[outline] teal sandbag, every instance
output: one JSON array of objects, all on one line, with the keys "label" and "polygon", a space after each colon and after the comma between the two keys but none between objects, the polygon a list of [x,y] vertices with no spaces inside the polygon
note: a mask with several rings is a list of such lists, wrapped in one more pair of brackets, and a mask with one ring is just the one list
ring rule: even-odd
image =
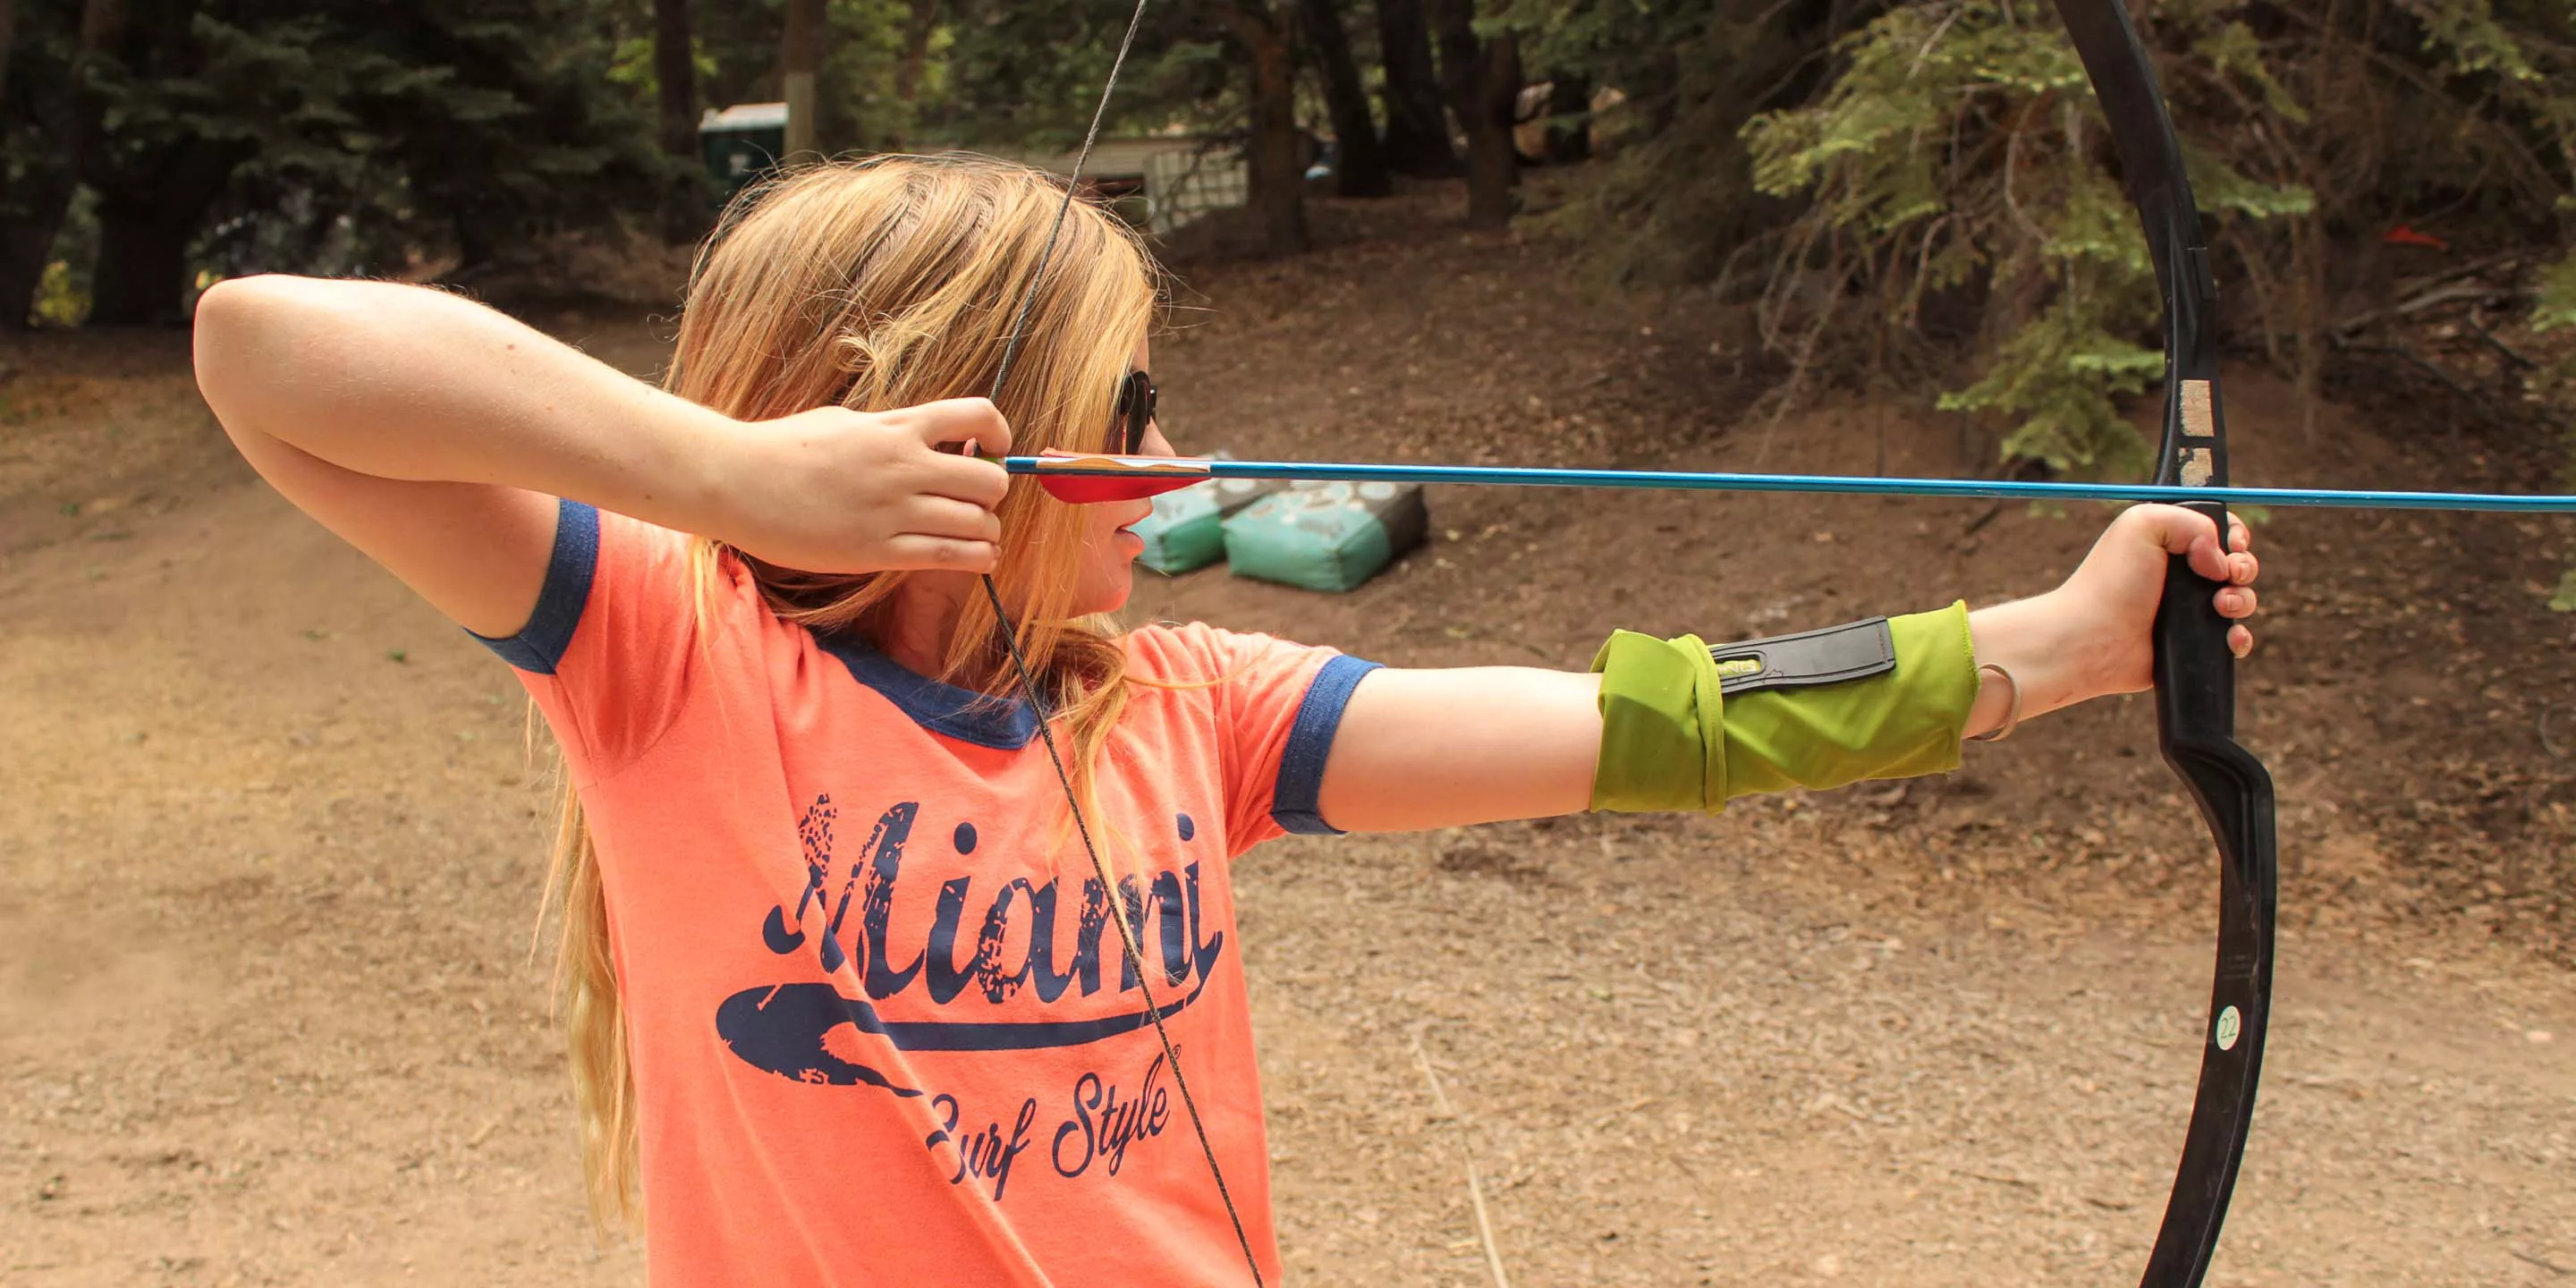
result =
[{"label": "teal sandbag", "polygon": [[1377,482],[1304,483],[1263,498],[1222,523],[1226,555],[1235,574],[1330,593],[1345,592],[1358,587],[1422,539],[1428,524],[1421,487]]},{"label": "teal sandbag", "polygon": [[1153,513],[1131,527],[1145,544],[1137,562],[1157,572],[1174,576],[1218,561],[1224,554],[1223,518],[1288,485],[1284,480],[1213,479],[1155,497]]}]

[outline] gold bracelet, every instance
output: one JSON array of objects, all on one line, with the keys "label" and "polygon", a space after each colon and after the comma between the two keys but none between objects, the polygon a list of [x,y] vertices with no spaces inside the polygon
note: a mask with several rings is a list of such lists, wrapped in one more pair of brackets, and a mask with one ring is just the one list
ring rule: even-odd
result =
[{"label": "gold bracelet", "polygon": [[1988,662],[1978,666],[1979,675],[1990,670],[2001,677],[2012,691],[2004,721],[1998,728],[1968,737],[1967,741],[1988,742],[2001,741],[2015,730],[2021,715],[2022,695],[2017,680],[2003,667]]}]

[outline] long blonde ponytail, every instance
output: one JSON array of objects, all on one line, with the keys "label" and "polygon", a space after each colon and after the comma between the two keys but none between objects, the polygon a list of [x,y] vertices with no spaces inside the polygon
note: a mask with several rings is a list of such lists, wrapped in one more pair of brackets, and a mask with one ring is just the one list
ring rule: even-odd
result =
[{"label": "long blonde ponytail", "polygon": [[557,770],[561,783],[557,825],[544,902],[545,912],[560,918],[552,986],[556,1012],[564,1026],[580,1124],[588,1204],[593,1223],[602,1229],[635,1219],[639,1198],[637,1102],[613,960],[602,876],[577,791],[558,751]]}]

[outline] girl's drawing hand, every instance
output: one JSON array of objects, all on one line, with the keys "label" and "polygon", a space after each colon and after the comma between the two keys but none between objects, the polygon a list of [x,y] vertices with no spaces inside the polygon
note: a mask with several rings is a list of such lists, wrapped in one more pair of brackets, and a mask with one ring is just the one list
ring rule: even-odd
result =
[{"label": "girl's drawing hand", "polygon": [[[989,572],[997,566],[1001,528],[996,512],[1008,489],[1004,467],[975,453],[999,457],[1011,448],[1011,428],[989,399],[964,397],[872,414],[827,406],[769,421],[740,424],[739,438],[721,445],[707,532],[768,563],[810,572],[848,574],[903,569]],[[940,449],[967,444],[966,455]]]}]

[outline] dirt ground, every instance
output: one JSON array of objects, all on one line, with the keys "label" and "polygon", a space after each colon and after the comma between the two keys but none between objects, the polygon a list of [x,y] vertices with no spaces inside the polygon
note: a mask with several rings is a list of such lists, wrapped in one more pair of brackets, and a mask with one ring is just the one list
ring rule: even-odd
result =
[{"label": "dirt ground", "polygon": [[[2045,719],[1943,779],[1752,802],[1719,819],[1596,817],[1423,836],[1282,841],[1247,860],[1240,879],[1286,1259],[1301,1284],[1487,1284],[1471,1184],[1515,1284],[2121,1284],[2143,1266],[2188,1114],[2207,989],[2215,884],[2210,844],[2154,752],[2149,706],[2132,698]],[[530,944],[546,824],[520,692],[500,665],[255,481],[194,399],[183,336],[37,336],[0,355],[0,875],[0,1284],[639,1283],[637,1251],[587,1231],[566,1084]],[[2279,779],[2285,916],[2268,1076],[2213,1284],[2542,1285],[2576,1280],[2576,621],[2542,605],[2576,548],[2576,523],[2280,511],[2261,524],[2266,612],[2244,678],[2242,733]],[[1766,424],[1725,314],[1704,298],[1599,299],[1543,240],[1458,233],[1429,198],[1320,211],[1327,249],[1298,263],[1207,266],[1155,365],[1175,439],[1243,454],[1941,474],[1973,471],[1986,448],[1955,421],[1899,405],[1830,404]],[[1611,627],[1738,636],[2041,590],[2074,565],[2099,522],[1971,502],[1442,490],[1433,495],[1435,541],[1359,592],[1332,599],[1205,574],[1140,582],[1136,613],[1283,632],[1395,664],[1582,664]],[[2240,481],[2286,485],[2506,488],[2549,474],[2541,450],[2458,436],[2420,404],[2357,388],[2305,437],[2288,391],[2249,369],[2232,386]],[[655,367],[667,321],[597,307],[554,328],[631,371]]]}]

